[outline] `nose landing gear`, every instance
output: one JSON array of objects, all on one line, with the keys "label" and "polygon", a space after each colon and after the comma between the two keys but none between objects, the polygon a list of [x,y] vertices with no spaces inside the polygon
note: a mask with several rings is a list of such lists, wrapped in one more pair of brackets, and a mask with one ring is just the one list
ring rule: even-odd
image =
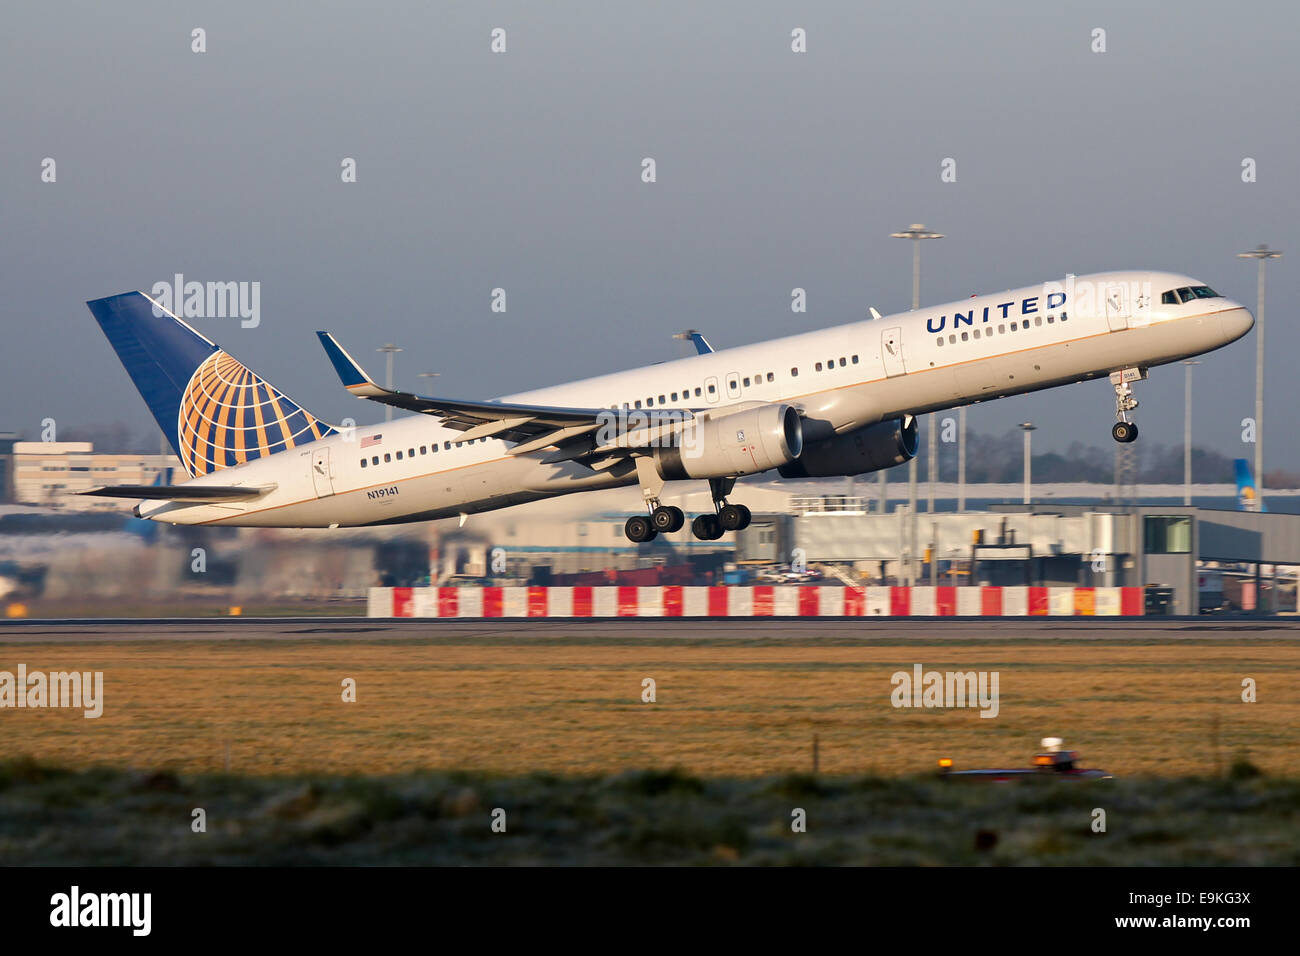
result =
[{"label": "nose landing gear", "polygon": [[1129,413],[1137,408],[1139,404],[1134,395],[1129,383],[1147,378],[1147,370],[1143,368],[1131,368],[1111,373],[1109,377],[1114,389],[1116,400],[1116,423],[1112,429],[1112,436],[1117,443],[1130,443],[1136,440],[1138,433],[1137,424],[1129,420]]}]

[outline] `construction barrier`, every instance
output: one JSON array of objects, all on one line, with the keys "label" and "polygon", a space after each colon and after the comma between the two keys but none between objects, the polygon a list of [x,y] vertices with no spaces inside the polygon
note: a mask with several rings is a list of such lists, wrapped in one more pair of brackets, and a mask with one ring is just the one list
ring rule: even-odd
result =
[{"label": "construction barrier", "polygon": [[1136,587],[892,587],[788,586],[777,585],[736,587],[644,586],[501,587],[372,587],[367,598],[369,618],[549,618],[683,617],[797,617],[1098,616],[1142,616],[1144,609],[1143,590]]}]

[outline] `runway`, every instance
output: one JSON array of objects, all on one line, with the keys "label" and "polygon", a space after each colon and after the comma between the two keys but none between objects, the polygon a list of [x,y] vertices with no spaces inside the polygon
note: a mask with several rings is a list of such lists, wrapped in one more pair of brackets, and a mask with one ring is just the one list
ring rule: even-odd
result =
[{"label": "runway", "polygon": [[1300,638],[1300,618],[1248,619],[1166,618],[1121,619],[923,618],[881,620],[857,618],[679,619],[630,618],[563,620],[494,619],[488,620],[385,619],[304,617],[300,618],[213,618],[138,620],[108,619],[24,620],[0,622],[0,644],[147,641],[433,641],[460,642],[468,640],[564,643],[613,642],[676,643],[680,642],[847,643],[896,642],[902,640],[967,642],[1100,641],[1162,642],[1244,640],[1295,640]]}]

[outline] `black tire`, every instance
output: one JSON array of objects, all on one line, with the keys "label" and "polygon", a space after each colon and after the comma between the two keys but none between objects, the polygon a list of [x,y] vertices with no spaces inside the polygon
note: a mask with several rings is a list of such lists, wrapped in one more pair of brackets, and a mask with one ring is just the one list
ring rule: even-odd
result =
[{"label": "black tire", "polygon": [[625,536],[634,543],[642,543],[653,539],[657,534],[648,517],[642,516],[632,516],[625,524]]},{"label": "black tire", "polygon": [[1128,443],[1133,441],[1136,437],[1137,430],[1135,425],[1131,423],[1122,421],[1115,423],[1112,429],[1112,436],[1117,443]]},{"label": "black tire", "polygon": [[751,524],[752,520],[752,511],[742,504],[735,505],[742,515],[742,522],[737,530],[743,530]]},{"label": "black tire", "polygon": [[680,530],[685,522],[685,516],[681,509],[673,506],[661,506],[652,513],[651,520],[656,531],[662,533],[673,533]]},{"label": "black tire", "polygon": [[1137,423],[1130,423],[1130,436],[1128,439],[1129,443],[1136,441],[1139,433]]},{"label": "black tire", "polygon": [[723,531],[716,515],[710,514],[703,514],[696,517],[692,523],[692,532],[697,539],[707,541],[716,540],[722,536]]},{"label": "black tire", "polygon": [[718,511],[717,519],[724,531],[736,531],[744,526],[744,513],[739,506],[727,504]]}]

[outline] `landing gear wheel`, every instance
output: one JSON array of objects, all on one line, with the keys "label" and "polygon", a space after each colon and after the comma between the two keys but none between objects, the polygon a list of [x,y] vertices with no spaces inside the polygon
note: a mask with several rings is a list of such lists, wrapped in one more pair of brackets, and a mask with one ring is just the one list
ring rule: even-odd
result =
[{"label": "landing gear wheel", "polygon": [[752,520],[752,511],[742,504],[739,504],[735,506],[742,513],[742,522],[737,530],[743,530],[749,526]]},{"label": "landing gear wheel", "polygon": [[1135,423],[1120,421],[1115,424],[1112,429],[1112,436],[1114,440],[1120,443],[1130,443],[1137,439],[1138,433],[1138,429]]},{"label": "landing gear wheel", "polygon": [[642,516],[633,516],[626,521],[625,528],[625,534],[629,540],[635,543],[642,543],[652,540],[657,536],[657,532],[648,517]]},{"label": "landing gear wheel", "polygon": [[697,539],[708,541],[717,540],[723,536],[723,530],[717,516],[713,514],[703,514],[696,517],[692,523],[692,532]]},{"label": "landing gear wheel", "polygon": [[651,521],[656,531],[662,533],[673,533],[679,531],[685,524],[685,515],[681,509],[674,506],[660,506],[654,510],[651,516]]},{"label": "landing gear wheel", "polygon": [[718,521],[724,531],[738,531],[746,524],[745,515],[740,506],[727,504],[720,508],[717,514]]}]

